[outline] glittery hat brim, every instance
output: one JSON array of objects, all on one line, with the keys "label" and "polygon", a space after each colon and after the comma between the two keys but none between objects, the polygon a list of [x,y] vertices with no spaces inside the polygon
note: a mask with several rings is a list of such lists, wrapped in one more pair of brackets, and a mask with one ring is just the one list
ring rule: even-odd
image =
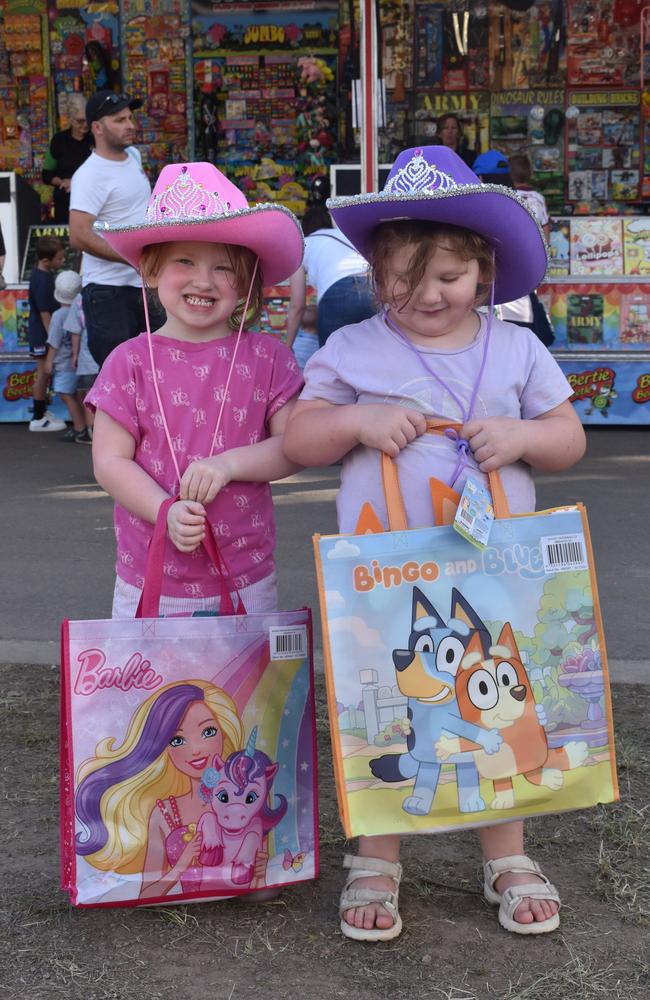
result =
[{"label": "glittery hat brim", "polygon": [[462,185],[445,191],[429,191],[385,194],[373,193],[329,199],[327,205],[338,227],[364,257],[368,256],[372,247],[374,230],[382,223],[410,219],[464,227],[484,237],[494,247],[496,271],[494,300],[496,304],[510,302],[533,291],[544,278],[547,265],[547,251],[541,227],[521,198],[511,189],[492,184]]},{"label": "glittery hat brim", "polygon": [[180,241],[195,241],[245,246],[258,255],[264,285],[273,285],[291,276],[300,266],[304,250],[304,241],[301,228],[296,218],[290,210],[281,205],[262,204],[212,217],[185,218],[181,220],[116,226],[97,222],[92,227],[116,252],[137,269],[145,246]]}]

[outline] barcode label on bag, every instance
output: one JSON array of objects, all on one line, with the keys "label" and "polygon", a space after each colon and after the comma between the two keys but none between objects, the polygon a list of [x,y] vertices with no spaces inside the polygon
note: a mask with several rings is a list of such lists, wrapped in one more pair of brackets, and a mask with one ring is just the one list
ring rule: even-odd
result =
[{"label": "barcode label on bag", "polygon": [[542,537],[541,542],[545,573],[573,571],[587,568],[587,561],[583,536],[579,534],[568,534],[564,535]]},{"label": "barcode label on bag", "polygon": [[269,628],[270,652],[271,660],[303,658],[307,657],[307,630],[305,625],[290,628],[274,627]]}]

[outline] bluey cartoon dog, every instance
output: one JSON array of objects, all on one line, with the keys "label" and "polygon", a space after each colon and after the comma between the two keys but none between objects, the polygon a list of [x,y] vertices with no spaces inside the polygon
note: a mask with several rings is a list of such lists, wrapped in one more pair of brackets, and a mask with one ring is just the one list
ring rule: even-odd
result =
[{"label": "bluey cartoon dog", "polygon": [[[411,631],[407,649],[393,649],[393,658],[399,690],[408,698],[407,713],[410,725],[407,741],[408,753],[383,755],[370,761],[370,767],[374,776],[386,782],[395,782],[415,778],[414,787],[401,806],[412,815],[427,815],[432,808],[441,770],[441,760],[434,749],[443,735],[466,738],[481,746],[487,755],[497,751],[503,741],[497,727],[484,728],[479,724],[461,718],[455,694],[455,676],[471,640],[487,650],[491,643],[489,631],[474,610],[455,587],[451,592],[451,618],[446,623],[418,587],[413,588]],[[459,807],[464,813],[486,809],[480,794],[478,773],[473,761],[464,758],[456,767]]]},{"label": "bluey cartoon dog", "polygon": [[[504,740],[496,752],[488,754],[481,747],[473,746],[470,753],[482,778],[492,779],[494,787],[494,798],[490,804],[492,809],[508,809],[516,805],[512,777],[522,774],[529,782],[555,790],[563,786],[563,772],[581,765],[588,755],[588,745],[582,741],[571,741],[559,748],[549,748],[544,727],[544,706],[537,705],[510,623],[505,623],[495,645],[489,645],[487,658],[479,636],[473,635],[456,674],[456,694],[461,716],[468,722],[498,730]],[[438,755],[443,759],[457,764],[468,757],[467,749],[472,746],[463,739],[451,738],[443,734],[437,744]]]}]

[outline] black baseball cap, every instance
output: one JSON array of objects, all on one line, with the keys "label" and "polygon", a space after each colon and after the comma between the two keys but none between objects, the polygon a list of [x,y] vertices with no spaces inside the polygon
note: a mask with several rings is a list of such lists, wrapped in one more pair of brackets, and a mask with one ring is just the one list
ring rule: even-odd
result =
[{"label": "black baseball cap", "polygon": [[142,101],[138,99],[132,99],[129,95],[122,93],[116,93],[111,90],[100,90],[93,94],[86,103],[86,118],[89,125],[105,116],[117,114],[127,107],[132,111],[142,107]]}]

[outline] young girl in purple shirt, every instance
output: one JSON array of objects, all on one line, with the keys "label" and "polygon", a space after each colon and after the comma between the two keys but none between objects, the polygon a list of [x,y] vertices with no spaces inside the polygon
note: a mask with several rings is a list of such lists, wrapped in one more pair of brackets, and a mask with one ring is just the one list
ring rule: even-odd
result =
[{"label": "young girl in purple shirt", "polygon": [[[305,366],[306,386],[291,415],[285,435],[285,454],[304,465],[328,464],[342,459],[342,482],[338,505],[340,531],[353,533],[364,500],[370,500],[384,527],[388,528],[381,484],[381,451],[397,459],[409,525],[414,528],[434,524],[428,480],[434,477],[459,493],[468,475],[484,481],[487,472],[500,469],[511,511],[520,512],[535,508],[531,467],[546,472],[562,471],[581,459],[585,446],[584,432],[569,400],[573,392],[553,358],[529,330],[494,320],[492,306],[525,295],[542,280],[546,265],[546,251],[539,225],[514,191],[483,183],[451,149],[437,146],[405,150],[396,160],[383,192],[331,200],[328,204],[339,228],[371,264],[377,294],[385,309],[378,317],[337,330]],[[524,850],[523,823],[515,820],[480,829],[487,900],[498,905],[501,925],[516,933],[544,933],[559,925],[559,895]],[[349,874],[340,902],[341,929],[348,937],[374,941],[395,938],[402,928],[397,898],[401,873],[399,836],[360,836],[358,855],[344,858]],[[458,434],[425,436],[427,416],[461,424]],[[477,308],[489,302],[487,315]]]}]

